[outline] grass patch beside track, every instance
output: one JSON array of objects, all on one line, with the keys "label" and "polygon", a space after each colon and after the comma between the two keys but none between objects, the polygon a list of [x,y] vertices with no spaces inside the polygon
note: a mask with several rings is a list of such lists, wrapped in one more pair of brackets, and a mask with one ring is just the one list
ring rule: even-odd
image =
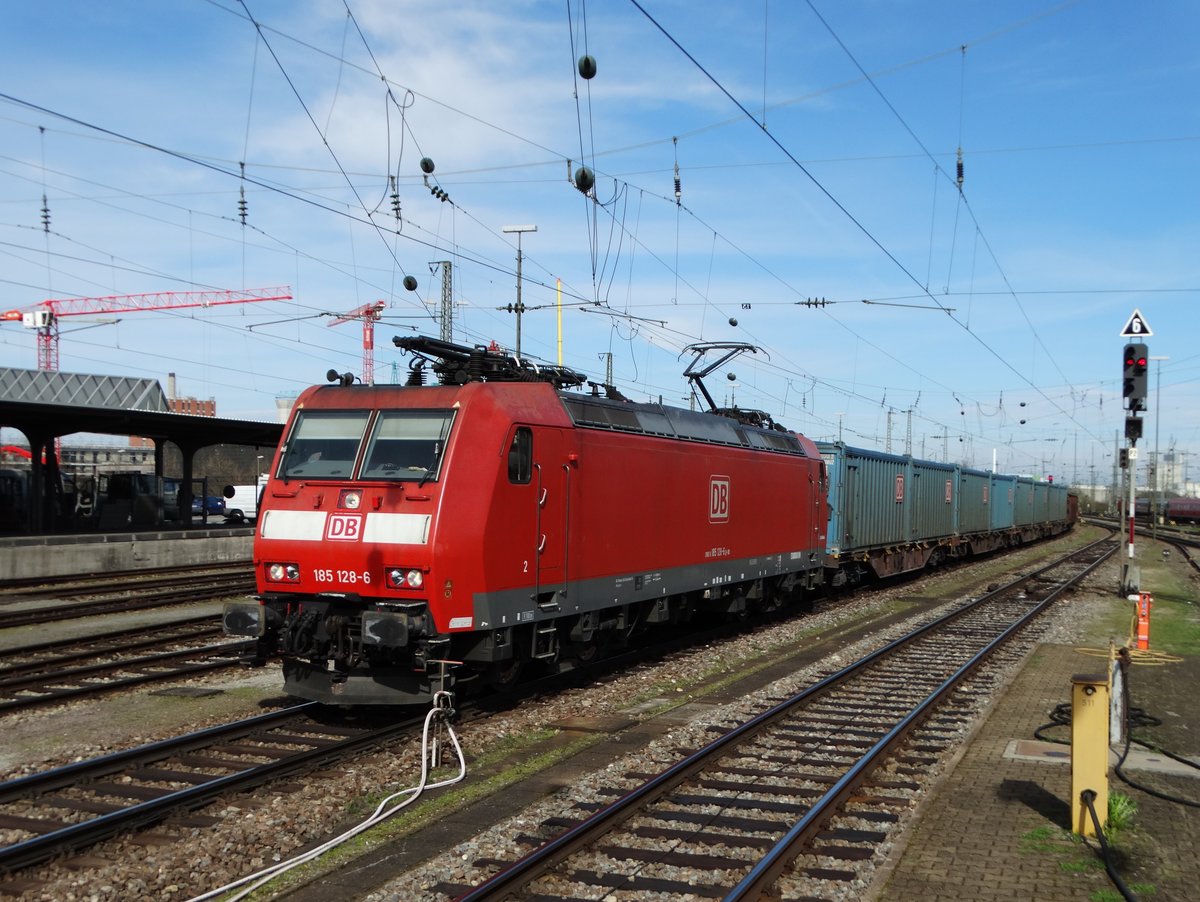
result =
[{"label": "grass patch beside track", "polygon": [[[1200,655],[1200,599],[1191,569],[1181,566],[1176,555],[1164,559],[1161,552],[1171,550],[1165,543],[1140,538],[1136,543],[1134,562],[1140,571],[1140,589],[1152,594],[1152,606],[1150,614],[1150,650],[1175,655]],[[1104,624],[1118,645],[1133,644],[1136,637],[1136,604],[1117,595],[1117,587],[1113,587],[1113,598],[1116,603]]]}]

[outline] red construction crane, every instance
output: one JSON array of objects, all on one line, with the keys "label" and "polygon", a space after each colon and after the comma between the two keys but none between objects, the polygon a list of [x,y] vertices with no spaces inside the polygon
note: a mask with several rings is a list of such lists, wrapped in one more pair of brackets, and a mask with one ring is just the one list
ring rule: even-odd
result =
[{"label": "red construction crane", "polygon": [[56,372],[59,368],[59,318],[67,316],[134,312],[148,310],[176,309],[292,299],[289,287],[280,288],[173,292],[61,299],[49,299],[25,309],[10,310],[0,314],[0,321],[19,321],[29,328],[37,328],[38,356],[38,370]]},{"label": "red construction crane", "polygon": [[373,358],[374,338],[374,325],[382,316],[382,311],[386,306],[386,302],[382,300],[360,306],[356,310],[342,314],[329,314],[338,317],[328,326],[333,326],[355,320],[361,320],[363,324],[363,360],[361,380],[364,384],[374,385],[374,362]]}]

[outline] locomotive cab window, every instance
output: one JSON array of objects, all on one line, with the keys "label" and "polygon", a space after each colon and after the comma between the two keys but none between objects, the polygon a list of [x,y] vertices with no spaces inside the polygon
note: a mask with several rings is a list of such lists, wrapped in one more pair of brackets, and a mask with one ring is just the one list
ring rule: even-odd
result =
[{"label": "locomotive cab window", "polygon": [[441,463],[452,420],[452,411],[405,411],[384,411],[380,413],[370,439],[360,477],[364,479],[436,480]]},{"label": "locomotive cab window", "polygon": [[287,444],[287,450],[281,465],[281,475],[284,479],[303,477],[313,478],[328,477],[347,478],[351,475],[369,415],[369,411],[304,411],[299,414]]},{"label": "locomotive cab window", "polygon": [[530,484],[532,473],[532,430],[527,427],[519,427],[514,432],[513,439],[508,452],[508,477],[510,482],[514,484]]}]

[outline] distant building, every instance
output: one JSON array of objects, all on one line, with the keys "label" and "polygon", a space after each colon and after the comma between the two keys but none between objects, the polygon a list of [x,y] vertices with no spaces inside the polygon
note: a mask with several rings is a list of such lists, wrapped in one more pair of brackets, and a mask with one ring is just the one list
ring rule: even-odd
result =
[{"label": "distant building", "polygon": [[[192,397],[178,397],[176,393],[176,377],[174,373],[169,373],[167,387],[167,404],[170,412],[189,415],[213,417],[217,416],[215,399],[211,398],[204,400]],[[153,448],[154,443],[152,439],[136,436],[129,436],[129,446],[135,448]]]}]

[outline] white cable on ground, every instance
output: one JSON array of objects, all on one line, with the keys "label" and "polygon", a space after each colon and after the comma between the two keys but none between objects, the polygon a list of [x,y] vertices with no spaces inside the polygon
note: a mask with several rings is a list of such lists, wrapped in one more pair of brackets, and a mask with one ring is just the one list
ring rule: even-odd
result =
[{"label": "white cable on ground", "polygon": [[[310,861],[388,818],[414,801],[426,790],[444,787],[463,780],[466,773],[465,757],[457,736],[449,723],[450,693],[441,691],[434,694],[433,706],[426,716],[422,733],[422,765],[420,779],[417,785],[391,794],[382,800],[372,814],[358,825],[306,852],[193,898],[188,902],[203,902],[250,883],[247,887],[225,902],[237,902],[281,874]],[[428,784],[430,761],[436,750],[430,746],[430,729],[435,719],[439,719],[446,730],[455,750],[459,763],[459,772],[455,777]],[[391,807],[386,807],[396,798],[405,795],[409,797]]]}]

